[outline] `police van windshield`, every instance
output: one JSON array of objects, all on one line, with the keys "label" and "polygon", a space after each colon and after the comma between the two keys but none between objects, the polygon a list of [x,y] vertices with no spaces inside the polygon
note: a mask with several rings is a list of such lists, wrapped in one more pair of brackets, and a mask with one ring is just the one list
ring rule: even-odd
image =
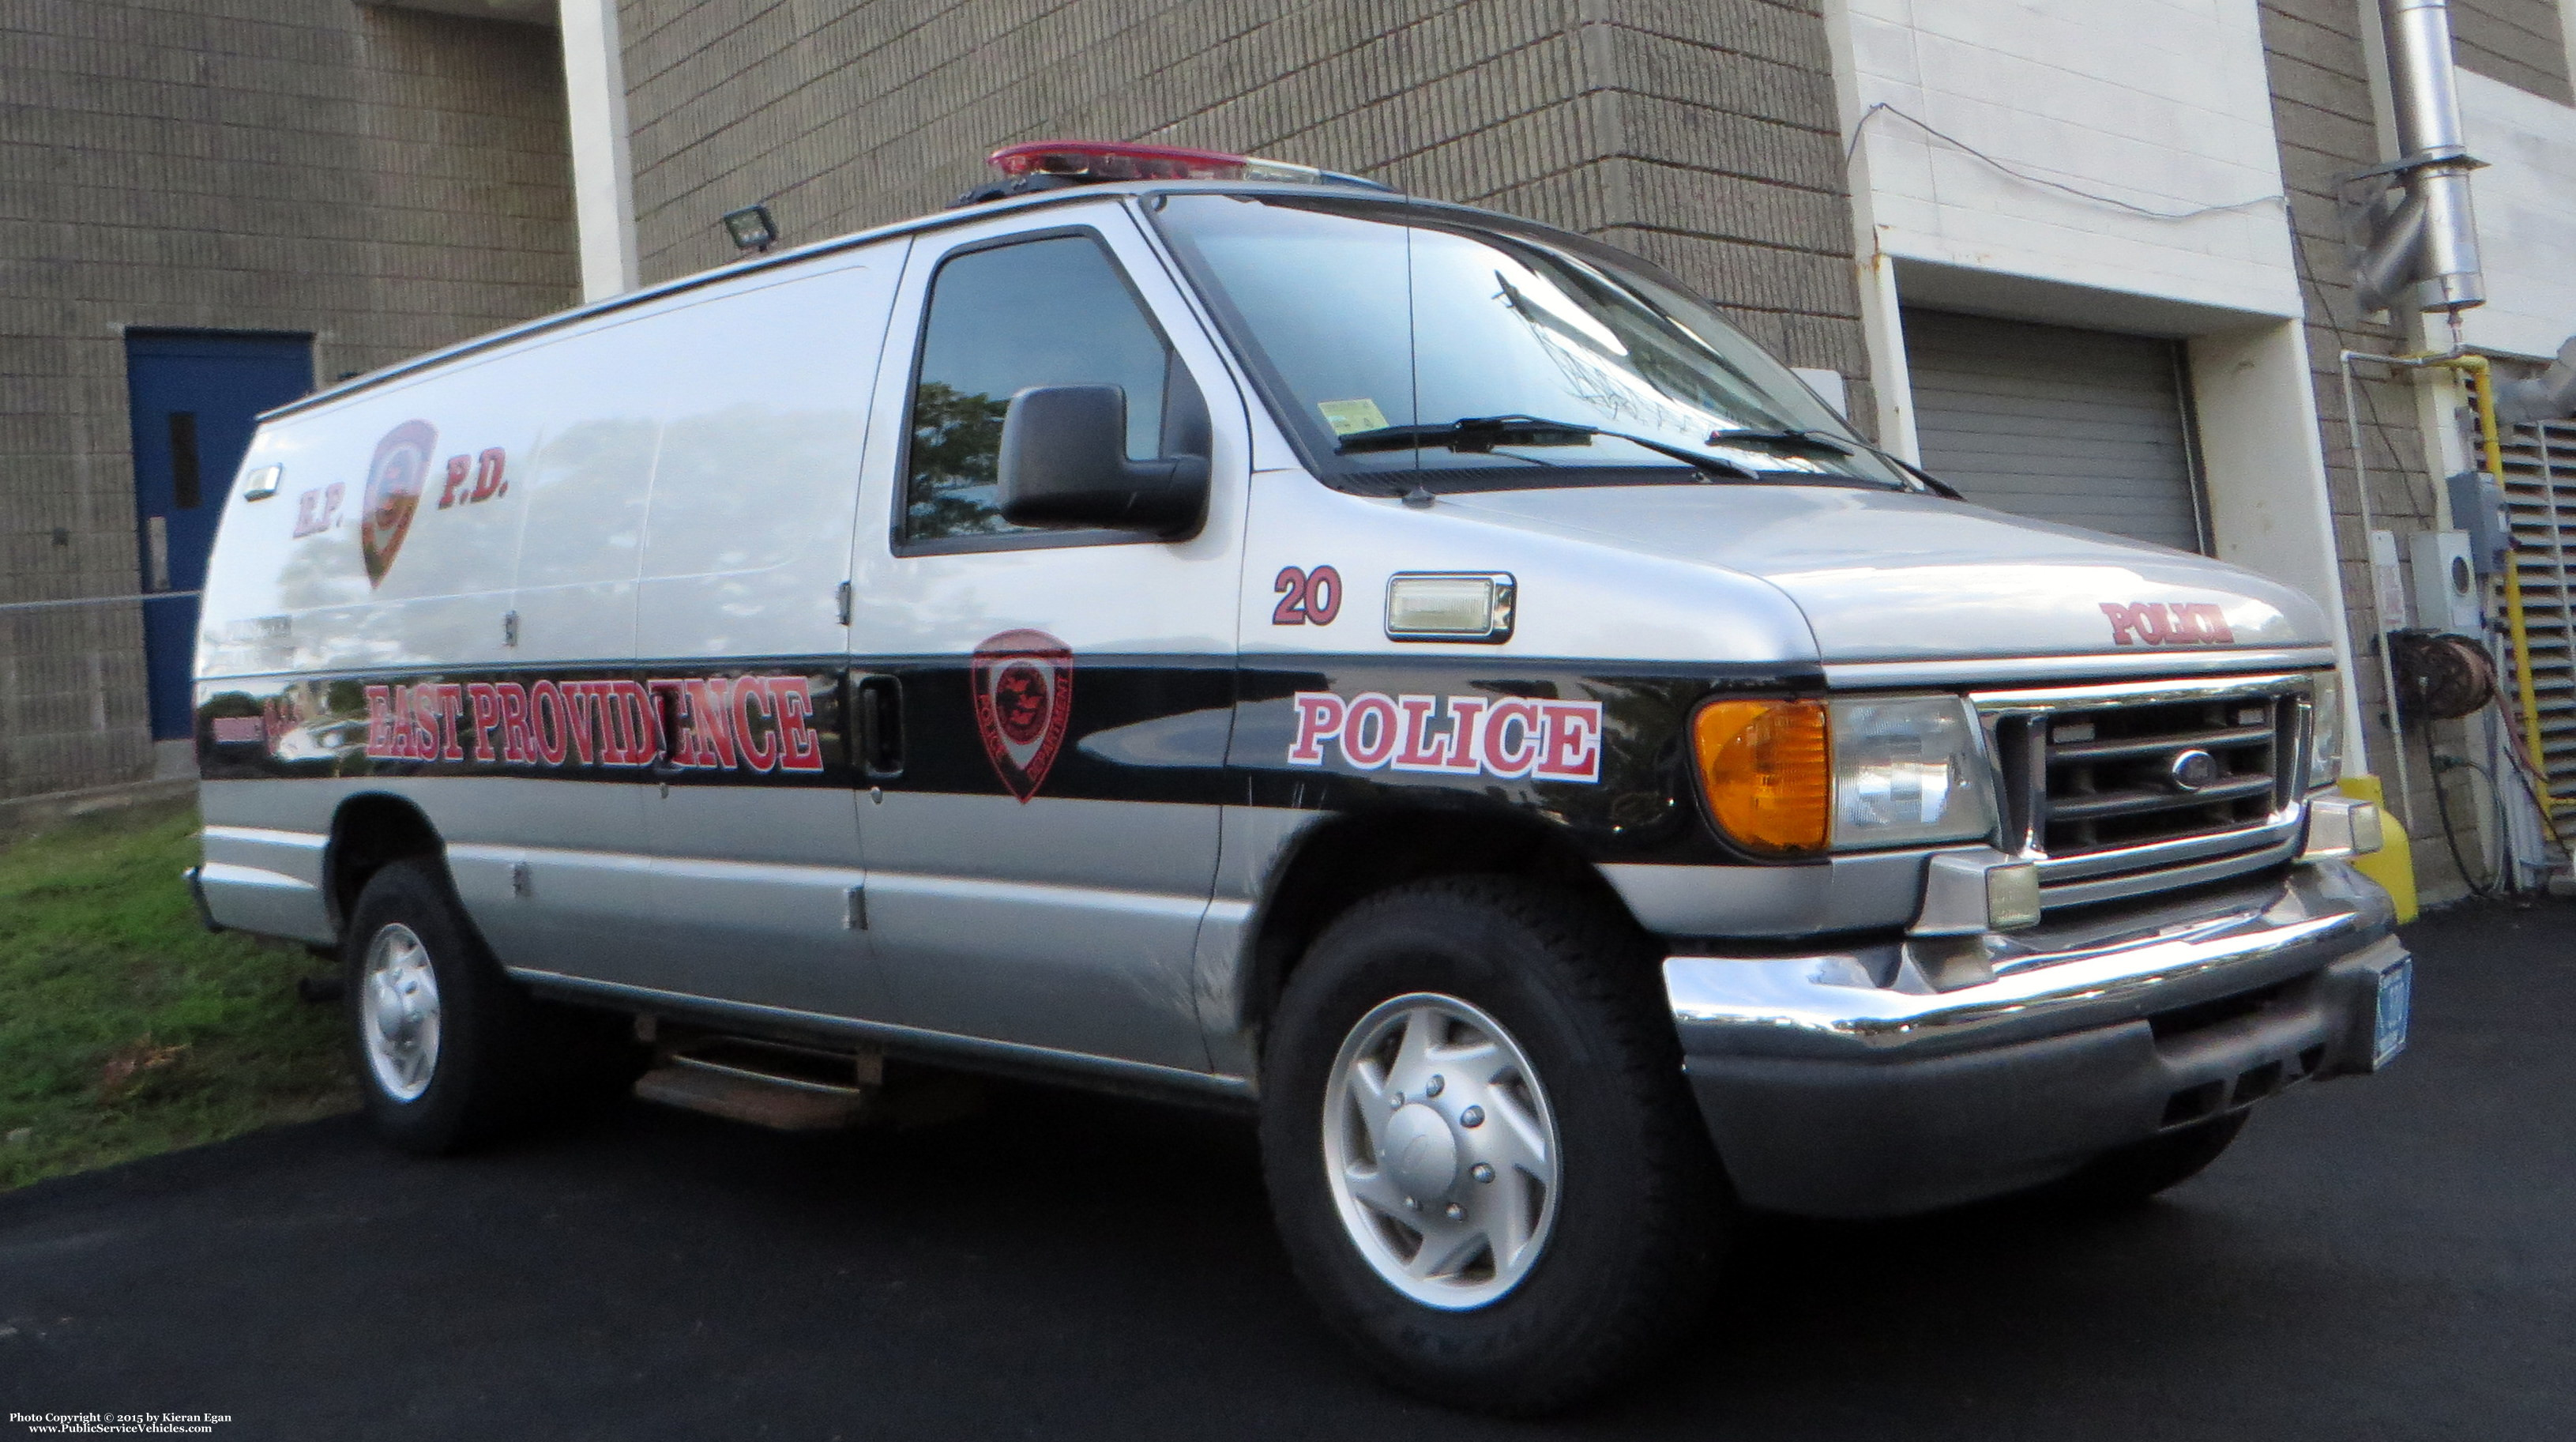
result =
[{"label": "police van windshield", "polygon": [[1914,488],[1916,483],[1872,452],[1785,367],[1668,280],[1589,242],[1403,202],[1171,194],[1152,213],[1320,475],[1338,486],[1373,493],[1610,484],[1744,482]]}]

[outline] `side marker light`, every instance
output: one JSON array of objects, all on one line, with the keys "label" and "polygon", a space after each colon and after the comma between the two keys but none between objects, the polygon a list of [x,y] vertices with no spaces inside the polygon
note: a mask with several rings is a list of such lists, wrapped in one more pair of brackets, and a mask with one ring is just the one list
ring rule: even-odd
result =
[{"label": "side marker light", "polygon": [[1822,852],[1828,844],[1832,782],[1831,746],[1825,705],[1817,701],[1777,699],[1749,700],[1721,699],[1703,705],[1691,724],[1695,759],[1712,819],[1727,836],[1751,850],[1772,855]]}]

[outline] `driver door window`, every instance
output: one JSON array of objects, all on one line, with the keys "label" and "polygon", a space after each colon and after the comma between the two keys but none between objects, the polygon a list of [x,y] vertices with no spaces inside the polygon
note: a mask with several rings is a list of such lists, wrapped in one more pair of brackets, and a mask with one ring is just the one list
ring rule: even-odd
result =
[{"label": "driver door window", "polygon": [[908,554],[1136,539],[1122,534],[1013,527],[1000,514],[996,466],[1010,398],[1029,387],[1072,384],[1116,384],[1126,396],[1128,453],[1133,460],[1205,451],[1205,413],[1167,342],[1102,242],[1089,232],[1071,232],[965,251],[946,260],[932,280],[908,416],[908,440],[896,549]]}]

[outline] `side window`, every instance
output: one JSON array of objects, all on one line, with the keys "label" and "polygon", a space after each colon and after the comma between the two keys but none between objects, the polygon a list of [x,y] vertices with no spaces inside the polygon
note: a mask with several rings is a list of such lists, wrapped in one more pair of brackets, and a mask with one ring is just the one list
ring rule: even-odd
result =
[{"label": "side window", "polygon": [[1168,435],[1167,418],[1204,415],[1188,378],[1102,242],[1089,234],[1062,234],[958,254],[944,262],[932,280],[911,404],[907,472],[899,537],[910,544],[1029,533],[1002,520],[998,507],[997,465],[1003,424],[1011,396],[1031,386],[1114,383],[1126,393],[1128,454],[1138,460],[1191,450],[1190,437]]}]

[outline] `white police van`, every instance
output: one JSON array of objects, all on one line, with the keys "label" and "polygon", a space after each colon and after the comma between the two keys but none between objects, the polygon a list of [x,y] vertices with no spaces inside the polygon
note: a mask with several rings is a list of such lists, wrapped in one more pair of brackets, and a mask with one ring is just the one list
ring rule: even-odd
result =
[{"label": "white police van", "polygon": [[2045,1186],[2143,1196],[2205,1167],[2260,1100],[2300,1081],[2375,1070],[2402,1044],[2409,968],[2383,895],[2345,860],[2377,845],[2377,813],[2336,795],[2340,713],[2327,620],[2304,594],[2206,558],[1978,509],[1869,445],[1787,371],[1656,268],[1585,238],[1300,167],[1165,148],[1047,143],[997,153],[1005,179],[944,214],[745,263],[526,325],[326,390],[264,418],[215,546],[196,675],[205,862],[193,875],[212,923],[340,948],[369,1112],[395,1144],[440,1152],[484,1138],[630,1034],[655,1042],[646,1095],[796,1126],[863,1114],[893,1057],[1221,1099],[1256,1109],[1277,1223],[1317,1304],[1379,1369],[1432,1395],[1503,1411],[1560,1405],[1650,1358],[1703,1296],[1737,1208],[1863,1218]]}]

